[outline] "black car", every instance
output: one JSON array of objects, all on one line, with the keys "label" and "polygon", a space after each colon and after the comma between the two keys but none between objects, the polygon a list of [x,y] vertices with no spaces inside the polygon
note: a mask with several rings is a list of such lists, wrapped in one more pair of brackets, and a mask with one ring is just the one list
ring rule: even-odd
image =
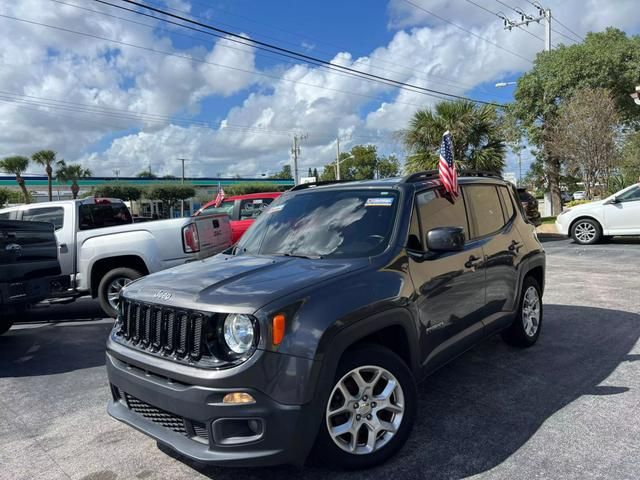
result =
[{"label": "black car", "polygon": [[518,197],[524,210],[527,220],[534,225],[538,226],[542,224],[541,215],[539,212],[538,200],[530,193],[524,188],[517,188]]},{"label": "black car", "polygon": [[144,277],[128,285],[122,292],[121,311],[107,344],[107,367],[112,396],[108,413],[190,458],[217,465],[250,466],[305,462],[310,453],[327,464],[350,468],[370,467],[393,455],[407,441],[417,413],[416,383],[484,339],[499,332],[510,345],[527,348],[537,341],[542,327],[542,298],[545,274],[545,254],[532,225],[524,221],[515,187],[489,174],[459,177],[460,195],[454,198],[445,191],[435,171],[397,179],[297,186],[274,201],[230,252]]}]

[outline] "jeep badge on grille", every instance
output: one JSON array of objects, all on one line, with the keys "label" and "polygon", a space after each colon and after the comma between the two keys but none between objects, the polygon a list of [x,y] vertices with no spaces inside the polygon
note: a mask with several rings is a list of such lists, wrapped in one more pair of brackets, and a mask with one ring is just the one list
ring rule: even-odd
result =
[{"label": "jeep badge on grille", "polygon": [[155,292],[154,297],[160,299],[167,301],[168,300],[172,297],[172,293],[164,290],[159,290]]}]

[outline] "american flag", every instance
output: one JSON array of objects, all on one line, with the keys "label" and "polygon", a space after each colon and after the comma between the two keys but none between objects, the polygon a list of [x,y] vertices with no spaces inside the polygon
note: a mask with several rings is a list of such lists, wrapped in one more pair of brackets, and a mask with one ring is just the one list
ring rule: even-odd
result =
[{"label": "american flag", "polygon": [[455,197],[458,196],[458,187],[457,174],[453,154],[453,147],[451,133],[447,131],[443,134],[439,156],[439,175],[446,191]]},{"label": "american flag", "polygon": [[219,207],[223,201],[225,197],[225,194],[223,189],[220,183],[219,182],[217,193],[215,200],[215,207]]}]

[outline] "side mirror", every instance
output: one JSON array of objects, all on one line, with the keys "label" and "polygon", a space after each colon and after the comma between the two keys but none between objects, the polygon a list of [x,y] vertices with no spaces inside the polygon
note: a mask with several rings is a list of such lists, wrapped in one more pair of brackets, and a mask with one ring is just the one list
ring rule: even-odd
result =
[{"label": "side mirror", "polygon": [[614,196],[610,201],[611,205],[612,204],[620,203],[620,200],[616,197]]},{"label": "side mirror", "polygon": [[461,227],[438,227],[427,232],[426,238],[427,248],[429,251],[440,252],[460,251],[464,249],[465,239],[464,229]]}]

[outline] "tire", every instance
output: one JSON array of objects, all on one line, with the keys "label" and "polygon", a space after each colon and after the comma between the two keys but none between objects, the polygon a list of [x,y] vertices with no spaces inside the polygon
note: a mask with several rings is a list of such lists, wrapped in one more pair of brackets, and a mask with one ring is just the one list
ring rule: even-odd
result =
[{"label": "tire", "polygon": [[27,309],[27,305],[16,305],[11,307],[5,307],[5,312],[2,313],[0,317],[0,335],[4,334],[12,327],[16,320],[21,319],[21,316],[23,320]]},{"label": "tire", "polygon": [[[520,300],[518,308],[518,313],[511,326],[502,332],[502,337],[505,342],[513,346],[523,348],[530,347],[536,343],[540,335],[543,321],[543,308],[541,290],[537,281],[532,276],[527,276],[524,280],[520,296]],[[537,301],[537,307],[533,304]],[[537,311],[537,322],[535,316]]]},{"label": "tire", "polygon": [[600,225],[597,221],[587,218],[580,219],[573,224],[571,228],[571,235],[575,242],[582,245],[591,245],[599,242],[602,238],[602,230]]},{"label": "tire", "polygon": [[[319,463],[349,469],[360,469],[369,468],[382,463],[395,454],[404,444],[408,438],[412,429],[416,413],[417,393],[415,380],[410,370],[400,357],[388,349],[377,345],[364,345],[356,349],[347,352],[340,361],[332,387],[324,404],[323,417],[312,457]],[[353,446],[354,435],[349,431],[339,434],[331,435],[329,429],[341,426],[350,426],[349,430],[356,432],[355,450]],[[392,379],[396,380],[396,386],[388,395],[384,394]],[[362,386],[358,387],[353,378],[359,378]],[[379,374],[378,381],[374,380],[376,374]],[[373,428],[380,430],[374,434]],[[388,406],[379,406],[383,402]],[[383,394],[387,399],[383,400]]]},{"label": "tire", "polygon": [[[122,267],[113,269],[107,272],[100,281],[98,288],[98,297],[101,307],[107,316],[114,318],[116,318],[118,314],[118,310],[109,299],[110,294],[118,293],[123,286],[144,275],[142,273],[134,269]],[[120,288],[116,290],[116,284],[120,284]]]},{"label": "tire", "polygon": [[7,332],[12,326],[14,322],[13,318],[1,318],[0,321],[0,335],[1,335]]}]

